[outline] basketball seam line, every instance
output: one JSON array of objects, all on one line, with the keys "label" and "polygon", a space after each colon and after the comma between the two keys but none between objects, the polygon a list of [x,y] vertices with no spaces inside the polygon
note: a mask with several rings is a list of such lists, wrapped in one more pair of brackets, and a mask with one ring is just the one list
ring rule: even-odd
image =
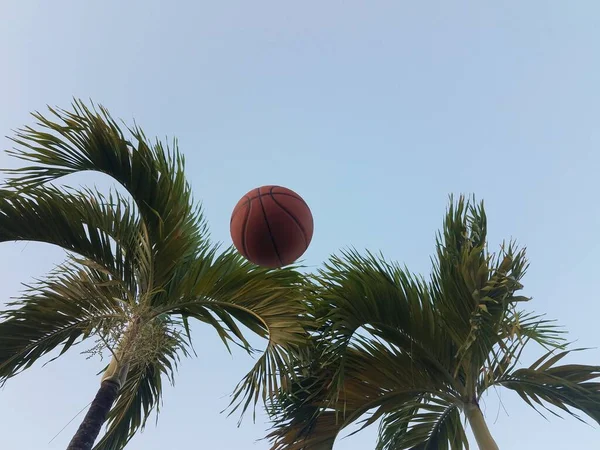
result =
[{"label": "basketball seam line", "polygon": [[[254,197],[250,197],[246,194],[244,197],[247,203],[251,203],[253,200],[263,196],[267,196],[272,195],[270,196],[278,195],[287,196],[298,200],[302,202],[306,207],[310,209],[307,203],[298,195],[291,194],[286,192],[278,192],[272,193],[270,192],[265,194],[261,194]],[[230,220],[230,225],[232,221],[234,216],[240,211],[243,204],[235,207],[232,213],[232,216]],[[273,186],[272,189],[277,187],[281,186]]]},{"label": "basketball seam line", "polygon": [[270,192],[271,197],[276,204],[286,213],[289,215],[301,231],[301,234],[305,243],[305,247],[308,247],[308,240],[306,231],[297,218],[285,207],[277,201],[274,197],[272,192]]},{"label": "basketball seam line", "polygon": [[250,259],[250,256],[247,250],[246,245],[246,240],[247,226],[249,218],[252,205],[252,202],[248,200],[247,205],[248,203],[248,207],[242,230],[242,249],[244,253],[246,258]]},{"label": "basketball seam line", "polygon": [[[279,195],[288,196],[302,201],[307,207],[308,205],[304,199],[297,194],[296,193],[282,192],[275,192],[273,194],[275,195]],[[269,191],[268,193],[261,193],[261,194],[254,197],[248,197],[248,194],[245,196],[251,200],[264,196],[268,196],[270,195]],[[276,188],[280,188],[280,186],[271,186],[272,189]]]},{"label": "basketball seam line", "polygon": [[235,208],[234,209],[232,213],[232,215],[230,219],[230,225],[231,225],[235,216],[241,211],[243,206],[247,206],[251,203],[251,199],[250,201],[247,196],[245,197],[246,201],[245,203],[241,204]]},{"label": "basketball seam line", "polygon": [[[251,200],[264,196],[275,195],[281,195],[291,197],[301,201],[303,203],[307,206],[309,206],[308,205],[305,200],[301,197],[299,195],[286,192],[277,192],[273,193],[269,192],[267,193],[258,195],[255,197],[247,197]],[[280,186],[274,186],[270,188],[273,189],[278,187]]]},{"label": "basketball seam line", "polygon": [[[261,195],[258,196],[259,202],[260,200],[261,207],[263,214],[264,219],[267,226],[270,238],[276,255],[281,266],[283,266],[283,263],[280,255],[274,238],[272,234],[271,229],[266,212],[264,208],[264,206]],[[260,194],[260,188],[257,188],[259,194]]]}]

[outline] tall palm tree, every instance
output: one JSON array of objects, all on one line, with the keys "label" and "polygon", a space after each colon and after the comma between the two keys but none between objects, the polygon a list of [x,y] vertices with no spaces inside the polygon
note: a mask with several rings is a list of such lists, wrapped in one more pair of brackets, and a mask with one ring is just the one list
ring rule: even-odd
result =
[{"label": "tall palm tree", "polygon": [[[184,158],[176,149],[148,141],[139,127],[130,128],[127,136],[104,108],[89,107],[75,100],[72,110],[52,110],[49,118],[36,113],[37,125],[16,132],[16,149],[9,152],[29,165],[9,172],[0,194],[0,241],[34,241],[56,245],[67,251],[67,260],[41,280],[32,285],[0,315],[0,384],[21,372],[52,351],[59,357],[83,340],[92,354],[110,353],[112,359],[104,371],[99,390],[68,449],[91,449],[105,421],[108,429],[94,449],[111,450],[123,448],[159,404],[164,378],[172,380],[179,358],[190,350],[190,318],[212,325],[225,344],[235,343],[252,352],[239,323],[268,340],[266,350],[235,390],[231,408],[245,409],[259,398],[268,398],[286,379],[284,352],[304,341],[306,334],[299,314],[303,311],[299,288],[303,278],[293,269],[267,270],[248,263],[231,250],[221,252],[210,242],[203,215],[194,201],[184,174]],[[105,194],[91,188],[58,188],[54,182],[68,175],[86,171],[101,172],[121,187]]]},{"label": "tall palm tree", "polygon": [[[577,417],[576,409],[600,423],[600,366],[558,364],[569,352],[560,331],[553,323],[519,308],[528,298],[518,295],[527,266],[524,251],[511,244],[503,246],[499,254],[489,254],[486,242],[487,226],[484,208],[460,198],[458,202],[452,202],[437,240],[437,254],[433,261],[433,272],[429,280],[412,275],[406,269],[371,254],[363,256],[351,250],[331,259],[314,279],[310,299],[312,313],[319,327],[312,344],[296,362],[297,378],[290,394],[283,393],[270,411],[276,416],[270,436],[274,450],[331,450],[336,437],[342,429],[364,417],[363,427],[380,420],[377,450],[424,450],[469,448],[461,417],[465,415],[481,450],[498,449],[479,406],[481,398],[490,387],[504,387],[515,391],[526,403],[543,413],[543,408]],[[545,347],[543,356],[528,367],[520,367],[519,362],[524,348],[534,341]]]}]

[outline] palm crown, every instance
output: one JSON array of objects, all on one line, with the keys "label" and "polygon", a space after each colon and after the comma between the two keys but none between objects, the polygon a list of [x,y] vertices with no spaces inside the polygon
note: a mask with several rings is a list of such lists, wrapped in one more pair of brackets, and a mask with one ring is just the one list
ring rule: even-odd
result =
[{"label": "palm crown", "polygon": [[[489,254],[486,242],[487,226],[483,204],[474,204],[461,197],[458,202],[452,202],[437,242],[432,274],[429,280],[414,276],[401,267],[371,254],[362,256],[354,251],[345,252],[342,257],[333,257],[313,280],[309,303],[312,315],[318,325],[312,344],[296,362],[296,377],[291,394],[283,393],[270,409],[275,416],[274,428],[269,436],[275,450],[331,450],[338,432],[371,411],[363,423],[363,428],[381,419],[377,449],[468,449],[468,443],[460,414],[465,414],[481,449],[497,449],[479,407],[479,400],[490,386],[502,386],[517,392],[526,403],[535,408],[548,408],[576,416],[576,409],[600,423],[600,383],[592,381],[600,375],[600,366],[559,365],[559,361],[569,353],[558,329],[549,321],[519,308],[529,298],[518,295],[527,265],[524,251],[511,244],[504,246],[499,254]],[[519,358],[526,344],[534,341],[545,347],[544,356],[528,367],[518,367]]]},{"label": "palm crown", "polygon": [[[36,113],[37,127],[21,129],[14,139],[18,147],[11,155],[29,162],[29,166],[11,171],[0,193],[0,241],[36,241],[57,245],[69,252],[67,261],[34,285],[0,315],[0,382],[4,382],[55,349],[62,354],[81,341],[87,341],[91,353],[112,352],[112,359],[102,379],[114,381],[120,390],[108,416],[108,429],[95,449],[121,449],[159,404],[163,377],[171,379],[181,355],[189,355],[189,318],[196,319],[214,327],[226,345],[232,341],[252,351],[238,323],[269,340],[266,350],[237,388],[232,403],[243,410],[260,398],[268,398],[286,378],[284,351],[303,341],[306,335],[299,315],[303,310],[300,295],[301,276],[294,269],[266,270],[248,263],[231,250],[221,252],[210,242],[202,213],[194,203],[184,172],[184,160],[176,149],[149,142],[139,128],[130,129],[128,138],[104,108],[89,108],[77,100],[71,111],[52,110],[53,120]],[[52,182],[70,174],[90,170],[106,174],[122,187],[105,195],[95,189],[58,189]]]}]

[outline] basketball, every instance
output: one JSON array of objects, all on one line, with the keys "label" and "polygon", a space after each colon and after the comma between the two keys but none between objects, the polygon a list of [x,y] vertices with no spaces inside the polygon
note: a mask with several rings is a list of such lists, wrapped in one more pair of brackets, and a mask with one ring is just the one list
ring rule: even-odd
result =
[{"label": "basketball", "polygon": [[276,186],[263,186],[250,191],[239,200],[232,213],[230,225],[231,236],[235,247],[246,259],[258,265],[271,268],[276,268],[288,265],[297,260],[307,249],[311,241],[313,233],[313,219],[312,214],[307,204],[297,193],[284,187]]}]

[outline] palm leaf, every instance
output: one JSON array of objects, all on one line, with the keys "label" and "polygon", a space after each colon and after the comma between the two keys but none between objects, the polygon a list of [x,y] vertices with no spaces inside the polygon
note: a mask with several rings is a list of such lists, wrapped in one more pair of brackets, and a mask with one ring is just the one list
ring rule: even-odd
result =
[{"label": "palm leaf", "polygon": [[566,343],[565,336],[565,332],[561,327],[557,325],[555,320],[544,319],[544,315],[531,312],[527,312],[510,308],[506,315],[500,331],[500,339],[517,339],[522,341],[528,339],[536,342],[545,348],[550,349],[563,347]]},{"label": "palm leaf", "polygon": [[[427,287],[422,280],[412,276],[398,266],[387,262],[382,258],[369,254],[362,256],[354,251],[344,253],[342,258],[334,256],[315,280],[315,286],[309,300],[314,304],[318,321],[323,323],[323,338],[328,342],[327,351],[331,360],[336,361],[342,358],[357,332],[366,327],[372,333],[384,339],[393,338],[394,344],[411,353],[418,353],[443,371],[452,366],[455,352],[451,345],[452,340],[444,336],[444,329],[436,325],[437,307]],[[450,345],[438,345],[446,342]],[[340,365],[339,370],[345,369]]]},{"label": "palm leaf", "polygon": [[[356,404],[351,402],[338,409],[334,407],[328,399],[327,387],[330,385],[332,373],[326,369],[318,362],[319,352],[313,345],[309,345],[296,355],[295,362],[296,374],[287,390],[281,389],[276,397],[269,404],[268,412],[273,420],[272,431],[265,437],[272,442],[271,450],[331,450],[340,431],[347,425],[346,415],[353,415]],[[361,398],[358,405],[362,405],[365,401]]]},{"label": "palm leaf", "polygon": [[332,450],[334,445],[335,440],[343,427],[344,422],[340,420],[335,411],[323,411],[314,419],[315,410],[309,410],[307,414],[307,422],[303,423],[300,419],[292,423],[279,424],[274,431],[267,435],[267,439],[269,439],[273,442],[271,450]]},{"label": "palm leaf", "polygon": [[234,342],[252,351],[244,334],[237,322],[260,336],[268,339],[267,349],[258,359],[252,369],[240,383],[236,389],[232,399],[233,412],[238,408],[244,411],[261,397],[265,401],[276,393],[279,388],[289,380],[287,367],[289,363],[288,352],[306,342],[308,321],[305,316],[306,310],[302,300],[301,291],[304,278],[293,268],[274,270],[264,269],[249,263],[231,249],[218,255],[215,248],[204,250],[201,256],[182,267],[177,285],[181,295],[168,294],[170,302],[156,310],[156,314],[178,314],[185,318],[194,318],[214,327],[225,344]]},{"label": "palm leaf", "polygon": [[[451,200],[442,231],[438,236],[436,243],[437,254],[433,264],[433,271],[430,284],[433,298],[438,309],[438,326],[444,327],[456,350],[455,376],[464,377],[466,386],[465,399],[475,395],[475,388],[480,367],[493,364],[490,357],[495,347],[501,344],[509,332],[515,334],[518,316],[514,314],[515,304],[529,299],[515,294],[522,286],[519,281],[528,267],[524,250],[520,250],[512,243],[503,246],[498,254],[490,254],[487,249],[487,220],[482,203],[475,204],[461,196],[456,203]],[[545,337],[548,344],[555,342],[556,335],[546,333]],[[530,327],[520,331],[533,331]],[[545,336],[539,335],[539,341],[543,340]]]},{"label": "palm leaf", "polygon": [[124,320],[124,309],[119,299],[127,296],[123,285],[109,278],[105,273],[74,263],[65,263],[57,268],[55,272],[33,286],[18,300],[9,304],[9,309],[2,313],[0,325],[0,340],[3,344],[0,348],[0,382],[4,382],[9,378],[28,368],[44,355],[61,346],[61,355],[79,340],[83,340],[116,321]]},{"label": "palm leaf", "polygon": [[[130,129],[131,139],[126,136],[104,107],[90,109],[80,101],[74,101],[72,111],[49,108],[55,121],[36,112],[37,128],[25,127],[17,132],[14,141],[20,147],[10,152],[14,156],[29,162],[29,166],[8,171],[11,176],[7,184],[18,192],[53,181],[70,174],[85,171],[101,172],[111,177],[128,191],[135,203],[147,230],[155,258],[154,278],[159,285],[167,284],[178,261],[190,257],[206,237],[204,219],[192,201],[191,189],[186,181],[184,171],[184,159],[175,146],[172,150],[158,142],[151,145],[138,127]],[[154,302],[160,302],[160,295],[149,299]]]},{"label": "palm leaf", "polygon": [[[372,424],[380,418],[390,417],[406,405],[420,404],[420,399],[438,395],[438,401],[449,407],[461,395],[439,375],[435,367],[414,358],[402,348],[389,341],[383,342],[380,338],[360,335],[354,338],[345,351],[342,376],[338,378],[340,371],[330,363],[313,363],[313,369],[303,373],[303,367],[307,367],[308,357],[297,361],[297,375],[289,393],[282,393],[271,409],[274,419],[273,431],[267,436],[273,443],[273,450],[292,448],[307,449],[333,443],[340,431],[370,411],[375,412],[363,421],[360,430]],[[454,420],[455,413],[450,411],[435,420],[431,417],[427,425],[406,430],[403,442],[398,434],[394,441],[404,443],[406,449],[425,442],[453,442],[461,439],[458,431],[449,429],[447,424]],[[324,356],[313,352],[312,359]],[[396,423],[396,435],[399,429]]]},{"label": "palm leaf", "polygon": [[540,407],[556,415],[556,413],[551,407],[581,420],[580,416],[573,410],[579,410],[600,424],[600,382],[596,381],[600,376],[600,366],[580,365],[576,364],[558,365],[555,364],[572,352],[568,350],[557,353],[553,349],[529,367],[512,371],[499,377],[493,384],[503,386],[514,391],[538,412]]},{"label": "palm leaf", "polygon": [[460,408],[456,405],[435,397],[419,397],[403,404],[393,412],[385,415],[381,421],[377,450],[460,450],[469,448],[465,431],[460,418]]},{"label": "palm leaf", "polygon": [[36,241],[56,245],[92,261],[101,266],[116,278],[126,282],[130,287],[133,283],[131,266],[126,263],[125,255],[135,252],[135,241],[139,228],[139,221],[125,200],[115,192],[106,197],[95,191],[87,190],[78,190],[63,191],[50,187],[40,187],[21,194],[8,190],[0,190],[0,242],[13,241]]}]

